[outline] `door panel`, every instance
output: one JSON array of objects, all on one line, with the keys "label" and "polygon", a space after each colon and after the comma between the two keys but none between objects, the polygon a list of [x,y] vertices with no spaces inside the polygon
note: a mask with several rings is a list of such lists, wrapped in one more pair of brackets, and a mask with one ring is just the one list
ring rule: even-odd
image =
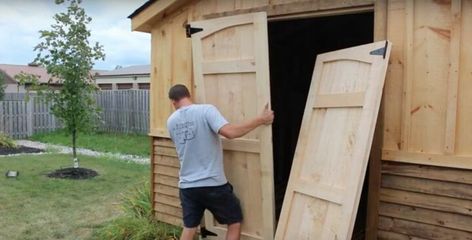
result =
[{"label": "door panel", "polygon": [[305,110],[290,177],[275,238],[288,240],[295,239],[350,239],[355,220],[377,118],[391,45],[389,42],[383,41],[318,55]]},{"label": "door panel", "polygon": [[[268,55],[267,18],[265,13],[254,13],[195,22],[190,23],[191,28],[202,30],[191,35],[194,70],[194,78],[197,103],[206,103],[215,105],[228,121],[236,123],[254,117],[263,110],[265,104],[270,103],[270,89]],[[234,187],[234,191],[239,198],[243,209],[244,220],[242,226],[242,239],[272,239],[274,232],[274,204],[272,142],[271,126],[262,126],[241,138],[233,140],[223,139],[225,173],[228,179]],[[211,214],[206,213],[205,218],[206,228],[219,234],[218,239],[224,239],[226,232],[226,227],[216,223]]]}]

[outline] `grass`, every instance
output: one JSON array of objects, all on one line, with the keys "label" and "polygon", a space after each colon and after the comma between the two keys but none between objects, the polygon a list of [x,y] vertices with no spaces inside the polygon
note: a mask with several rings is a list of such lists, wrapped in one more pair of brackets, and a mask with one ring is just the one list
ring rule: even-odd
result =
[{"label": "grass", "polygon": [[[145,135],[127,134],[99,133],[79,133],[77,141],[78,147],[90,149],[97,151],[106,152],[137,155],[145,157],[150,155],[150,142],[149,137]],[[34,134],[30,139],[31,140],[54,144],[68,146],[72,146],[71,137],[66,134],[65,131],[60,130],[55,132]]]},{"label": "grass", "polygon": [[18,240],[77,239],[91,239],[93,232],[124,213],[121,208],[121,193],[128,191],[148,180],[150,167],[111,159],[96,158],[84,156],[80,156],[82,167],[95,169],[100,174],[96,178],[87,180],[73,180],[51,179],[44,175],[62,166],[67,167],[71,165],[70,155],[52,154],[45,155],[6,157],[0,159],[0,173],[6,172],[7,169],[20,171],[19,179],[8,179],[0,176],[0,239]]}]

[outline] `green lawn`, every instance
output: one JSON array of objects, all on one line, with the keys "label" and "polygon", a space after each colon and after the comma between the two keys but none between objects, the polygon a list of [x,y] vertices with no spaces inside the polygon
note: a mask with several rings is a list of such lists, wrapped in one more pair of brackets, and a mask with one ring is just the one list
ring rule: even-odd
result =
[{"label": "green lawn", "polygon": [[100,175],[91,180],[66,180],[52,179],[45,176],[49,172],[60,167],[66,167],[71,166],[70,155],[46,154],[47,155],[23,156],[0,158],[0,173],[4,173],[8,169],[20,171],[19,179],[8,179],[0,176],[0,239],[19,240],[36,239],[40,240],[53,239],[90,239],[94,230],[122,213],[120,204],[121,194],[149,179],[149,167],[145,165],[140,165],[117,160],[80,156],[81,167],[95,169]]},{"label": "green lawn", "polygon": [[[99,133],[79,133],[77,141],[77,146],[84,148],[105,152],[128,154],[143,156],[150,156],[150,137],[145,135],[127,134]],[[71,146],[72,141],[70,136],[66,135],[64,131],[55,131],[57,132],[35,134],[31,138],[31,140],[60,145]]]}]

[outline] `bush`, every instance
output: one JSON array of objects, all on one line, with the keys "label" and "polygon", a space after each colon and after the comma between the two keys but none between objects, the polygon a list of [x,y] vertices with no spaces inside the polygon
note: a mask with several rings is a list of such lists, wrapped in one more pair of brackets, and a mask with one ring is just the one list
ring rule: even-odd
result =
[{"label": "bush", "polygon": [[123,203],[122,202],[122,207],[124,211],[128,216],[136,218],[142,218],[150,220],[153,220],[152,207],[151,201],[150,184],[147,182],[144,183],[134,189],[130,193],[123,195],[122,199]]},{"label": "bush", "polygon": [[177,227],[160,222],[154,219],[152,212],[151,197],[149,183],[144,183],[134,189],[129,193],[122,196],[122,207],[126,215],[110,222],[103,227],[96,231],[95,236],[94,234],[95,239],[120,240],[177,240],[181,233],[181,229]]},{"label": "bush", "polygon": [[10,148],[15,148],[18,146],[15,143],[13,139],[12,139],[7,135],[1,132],[0,133],[0,146]]},{"label": "bush", "polygon": [[100,229],[96,235],[96,239],[119,240],[177,240],[179,235],[180,235],[180,231],[176,229],[176,227],[155,221],[150,221],[144,218],[123,217],[115,220],[111,222],[101,229]]}]

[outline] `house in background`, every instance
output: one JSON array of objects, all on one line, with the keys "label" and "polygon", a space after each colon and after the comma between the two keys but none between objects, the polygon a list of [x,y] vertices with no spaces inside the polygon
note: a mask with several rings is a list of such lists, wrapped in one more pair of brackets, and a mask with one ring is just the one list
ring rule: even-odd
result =
[{"label": "house in background", "polygon": [[46,69],[37,64],[31,63],[27,65],[4,64],[0,64],[0,72],[5,75],[5,81],[7,86],[5,90],[6,93],[15,93],[17,92],[24,93],[29,86],[20,86],[18,81],[15,79],[15,75],[22,73],[32,74],[37,76],[40,83],[45,85],[49,84],[50,86],[57,87],[61,84],[52,82],[53,83],[48,83],[52,76],[48,74]]},{"label": "house in background", "polygon": [[97,84],[101,90],[117,90],[140,89],[149,89],[150,83],[150,65],[136,65],[134,66],[125,67],[109,71],[104,71],[98,72],[95,78]]}]

